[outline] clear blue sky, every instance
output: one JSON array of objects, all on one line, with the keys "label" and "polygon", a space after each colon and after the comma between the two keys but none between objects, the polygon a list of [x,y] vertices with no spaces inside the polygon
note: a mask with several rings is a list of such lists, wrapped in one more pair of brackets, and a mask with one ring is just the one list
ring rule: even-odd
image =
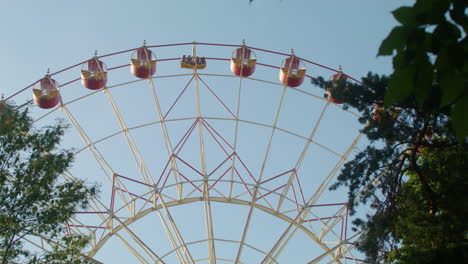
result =
[{"label": "clear blue sky", "polygon": [[90,0],[78,1],[36,1],[19,0],[15,1],[3,1],[0,19],[0,29],[2,33],[2,41],[0,45],[0,55],[4,62],[0,69],[3,74],[1,91],[8,94],[42,77],[49,66],[53,70],[60,69],[89,57],[97,50],[102,54],[139,46],[145,38],[150,44],[162,44],[192,41],[224,43],[239,43],[244,39],[252,46],[287,52],[293,47],[298,55],[333,67],[343,65],[346,72],[353,76],[362,76],[370,70],[386,74],[392,69],[388,58],[376,58],[377,49],[381,41],[396,23],[389,12],[405,1],[345,1],[329,0],[325,1],[309,0],[256,0],[250,6],[247,0],[153,1],[113,1],[109,0],[95,1]]},{"label": "clear blue sky", "polygon": [[[246,0],[214,0],[184,1],[180,0],[128,1],[118,0],[50,1],[3,0],[0,16],[0,31],[3,37],[0,43],[1,73],[0,93],[8,96],[41,78],[49,67],[54,72],[90,58],[96,49],[100,55],[137,47],[145,40],[151,45],[190,42],[194,41],[211,43],[240,44],[244,38],[250,46],[287,53],[293,48],[298,56],[336,69],[340,64],[348,75],[359,78],[369,71],[387,74],[391,72],[391,59],[376,57],[379,45],[396,23],[390,12],[406,2],[399,0],[384,1],[368,0],[357,1],[341,0],[256,0],[251,4]],[[332,104],[314,140],[342,154],[359,129],[354,119]],[[105,115],[101,102],[108,104],[102,93],[69,107],[83,116],[76,117],[89,132],[93,141],[118,130],[112,111]],[[308,136],[311,125],[304,127],[312,113],[318,113],[326,103],[311,104],[305,97],[288,92],[285,109],[279,120],[279,125]],[[242,233],[246,212],[237,205],[212,204],[216,221],[224,223],[214,227],[216,237],[227,239],[240,239],[229,235]],[[270,130],[245,128],[244,140],[239,141],[239,150],[255,175],[259,172]],[[247,89],[241,118],[251,115],[253,120],[272,120],[277,106],[268,102],[277,102],[279,94],[274,90],[266,95],[262,90]],[[205,226],[202,202],[171,209],[187,241],[203,238]],[[337,158],[313,145],[301,169],[306,195],[311,194],[320,180],[313,177],[327,173],[322,167],[333,167]],[[272,154],[265,170],[270,177],[294,166],[295,159],[287,160],[287,153],[300,153],[304,144],[299,140],[280,138],[272,146]],[[257,218],[252,223],[253,227],[247,242],[269,251],[270,243],[279,237],[270,228],[285,228],[284,223],[259,211],[254,211]],[[109,141],[98,145],[120,171],[129,176],[136,171],[135,166],[124,163],[132,159],[122,137],[119,141]],[[145,137],[162,138],[160,131],[133,130],[134,136],[147,160],[167,160],[164,147],[154,152],[154,144],[164,145],[162,139],[153,141]],[[102,200],[109,201],[109,184],[95,176],[100,172],[88,153],[78,157],[73,173],[103,184]],[[311,250],[300,241],[308,241],[299,234],[279,260],[283,263],[301,263],[306,259],[310,260],[320,252]],[[154,242],[159,251],[170,250],[170,245],[155,239],[158,235],[165,236],[154,214],[134,228],[146,241]],[[106,263],[137,263],[118,241],[113,241],[104,249],[118,253],[98,256]],[[127,108],[123,106],[129,126],[150,121],[143,117],[150,109],[136,103]],[[236,95],[235,82],[232,90],[223,88],[231,85],[230,81],[223,82],[205,77],[214,88],[223,87],[219,94],[229,107],[235,109],[236,99],[227,94]],[[166,52],[161,49],[158,59],[190,54],[190,46]],[[115,89],[115,98],[124,106],[126,96],[135,96],[142,100],[146,95]],[[132,79],[126,69],[110,76],[109,85]],[[77,82],[67,87],[69,95],[80,96],[89,93]],[[321,202],[343,202],[345,195],[326,192]],[[256,263],[262,255],[246,249],[244,263]],[[204,111],[221,115],[216,101],[205,101]],[[82,144],[74,131],[65,144],[79,150]],[[231,246],[218,245],[218,257],[232,258]],[[187,129],[183,125],[168,127],[175,141]],[[178,88],[166,93],[172,99],[184,81],[167,82],[169,86]],[[198,158],[197,145],[195,141],[186,154],[187,159]],[[18,104],[31,99],[31,90],[13,98]],[[330,73],[310,66],[307,73],[313,77],[323,73],[327,78]],[[194,245],[191,249],[195,255],[206,255],[206,244],[198,248]],[[223,133],[231,141],[233,137],[232,127],[213,123],[225,129]],[[161,163],[148,165],[156,174],[162,170]],[[154,228],[155,236],[145,237],[145,227]],[[258,54],[260,61],[275,58],[266,54]],[[70,80],[69,75],[56,77],[60,83]],[[202,48],[203,52],[220,54],[217,49]],[[274,71],[269,80],[277,83],[277,73]],[[165,71],[164,64],[158,64],[158,74]],[[32,108],[34,116],[43,113],[40,109]],[[300,89],[313,89],[307,82]],[[178,68],[173,71],[166,68],[167,73],[177,74]],[[217,151],[213,151],[210,157],[216,160]],[[182,115],[190,110],[174,110]],[[166,110],[170,105],[166,102],[161,105]],[[113,60],[109,59],[105,62],[111,67]],[[173,263],[174,255],[165,263]],[[63,113],[51,116],[64,118]],[[324,92],[312,91],[318,96]],[[270,76],[266,71],[260,76]],[[183,101],[187,108],[190,101]],[[265,101],[256,104],[259,98]],[[217,160],[209,164],[212,168]],[[255,148],[263,150],[256,153]]]}]

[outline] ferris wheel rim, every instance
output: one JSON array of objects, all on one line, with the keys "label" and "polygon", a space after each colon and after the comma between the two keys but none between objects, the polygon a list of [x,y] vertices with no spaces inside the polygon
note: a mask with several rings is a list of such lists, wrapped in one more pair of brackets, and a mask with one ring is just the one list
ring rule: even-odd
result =
[{"label": "ferris wheel rim", "polygon": [[[161,48],[178,46],[197,45],[213,46],[228,47],[241,47],[244,45],[234,44],[208,43],[206,42],[194,42],[187,42],[167,44],[153,45],[147,45],[146,48]],[[300,59],[309,64],[337,73],[341,72],[341,69],[334,69],[332,68],[301,57],[297,57]],[[87,59],[49,74],[49,76],[53,76],[64,72],[69,70],[80,66],[87,62],[90,59]],[[140,45],[139,47],[109,53],[102,55],[96,56],[94,57],[98,59],[135,51],[141,47]],[[21,93],[34,86],[39,80],[37,80],[32,83],[12,94],[3,99],[5,101],[12,99],[17,95]],[[245,46],[251,49],[268,53],[273,54],[285,56],[290,56],[291,54],[284,53],[266,49],[258,48],[251,46]],[[366,85],[360,81],[352,76],[345,75],[350,79],[359,84]],[[159,59],[156,61],[176,60],[181,58],[172,58],[170,59]],[[127,66],[130,64],[109,68],[111,70]],[[265,65],[271,67],[276,67],[278,66]],[[72,80],[72,82],[80,80],[78,79]],[[211,58],[214,59],[224,59],[222,58]],[[310,78],[312,76],[307,76]]]},{"label": "ferris wheel rim", "polygon": [[[115,232],[122,230],[124,225],[128,226],[149,214],[153,212],[162,208],[162,205],[160,205],[156,208],[149,208],[124,221],[123,225],[119,225],[118,227],[114,228]],[[295,221],[282,213],[278,213],[271,209],[259,204],[253,205],[258,209],[275,217],[287,222],[291,224]],[[232,198],[214,197],[210,197],[210,201],[221,203],[233,204],[247,206],[249,205],[249,201],[245,200],[238,199]],[[189,198],[185,198],[181,200],[165,203],[168,208],[180,205],[184,205],[202,201],[200,200],[200,197],[193,197]],[[102,238],[94,248],[90,252],[90,257],[93,257],[105,244],[114,234],[113,233],[109,233]],[[308,235],[311,238],[316,238],[312,231],[308,230],[306,227],[300,226],[298,228]],[[163,258],[168,255],[173,253],[174,249],[169,252],[161,256]],[[241,241],[233,240],[231,241],[239,243]],[[193,243],[194,242],[187,242],[186,245]]]},{"label": "ferris wheel rim", "polygon": [[[45,118],[51,113],[60,109],[65,109],[68,105],[94,95],[102,91],[109,91],[117,87],[139,82],[156,80],[164,78],[187,76],[194,74],[175,74],[177,75],[156,76],[146,79],[136,80],[110,85],[102,89],[97,90],[80,97],[67,102],[61,102],[60,105],[39,118],[38,120]],[[306,91],[284,85],[280,83],[248,77],[240,77],[232,75],[228,75],[204,73],[197,73],[197,75],[204,76],[230,77],[268,83],[274,85],[282,86],[284,90],[283,93],[288,89],[299,91],[326,102],[325,110],[331,104],[327,99],[315,95]],[[76,152],[78,153],[112,137],[119,135],[126,131],[132,130],[151,125],[160,125],[167,122],[179,121],[183,119],[163,119],[165,120],[152,122],[151,124],[142,124],[134,127],[130,127],[125,130],[122,129],[114,133],[92,142],[90,147],[89,145]],[[251,121],[239,119],[235,117],[231,119],[224,118],[223,120],[248,123],[248,124],[267,127],[281,131],[302,139],[308,140],[306,137],[295,134],[291,131],[277,127],[276,125],[269,125],[265,123],[256,123]],[[341,155],[321,145],[317,142],[309,141],[327,151],[334,154],[343,159],[346,159],[347,155]],[[115,55],[133,51],[138,48],[131,49],[99,56],[101,58]],[[207,43],[195,43],[198,45],[216,45],[226,47],[240,47],[240,45],[211,44]],[[55,75],[83,64],[79,63],[54,73],[50,75]],[[276,262],[275,257],[267,252],[265,260]],[[282,53],[278,53],[266,50],[251,47],[252,49],[269,52],[285,56],[289,56],[289,54]],[[181,58],[158,59],[157,62],[177,60]],[[129,66],[128,64],[110,68],[109,70],[118,69]],[[252,208],[256,208],[262,210],[260,205],[256,203],[251,203]],[[262,66],[274,68],[280,68],[272,65],[258,63]],[[163,45],[147,46],[150,48],[169,46],[173,44]],[[216,197],[210,197],[206,200],[210,201],[219,202]],[[109,234],[101,246],[96,252],[100,249],[113,234]],[[79,78],[68,82],[61,86],[65,86],[79,80]],[[344,110],[359,118],[359,115],[349,110],[345,109]],[[214,60],[230,60],[223,58],[206,58]],[[193,43],[181,43],[173,45],[193,45]],[[216,117],[203,116],[204,119],[216,119]],[[241,246],[247,243],[243,240],[238,241]],[[135,221],[145,216],[138,213],[138,217]],[[185,118],[185,120],[198,118],[194,116]],[[324,66],[319,66],[329,70],[338,71]],[[244,205],[249,205],[248,201],[242,200]],[[184,243],[180,246],[186,246],[191,243]],[[306,62],[314,64],[313,62],[305,60]],[[344,109],[340,106],[335,104],[335,106]],[[194,200],[187,203],[197,202]],[[171,252],[177,251],[174,248]],[[176,206],[171,204],[169,207]],[[230,203],[225,200],[224,203]],[[273,213],[268,214],[275,216]],[[306,77],[312,78],[310,75]],[[158,210],[154,208],[152,211]],[[130,220],[126,220],[125,224]],[[239,255],[236,260],[238,262]]]}]

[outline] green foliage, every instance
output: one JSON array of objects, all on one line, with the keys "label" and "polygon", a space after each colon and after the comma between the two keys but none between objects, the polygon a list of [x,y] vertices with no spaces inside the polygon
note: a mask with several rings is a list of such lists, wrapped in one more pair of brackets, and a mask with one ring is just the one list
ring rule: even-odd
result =
[{"label": "green foliage", "polygon": [[[395,27],[381,44],[378,54],[383,56],[394,55],[393,62],[394,71],[390,78],[389,89],[385,99],[385,105],[388,106],[403,101],[411,96],[415,97],[418,103],[419,109],[424,110],[428,108],[449,108],[453,121],[453,126],[460,142],[468,136],[468,121],[461,116],[467,111],[468,91],[467,87],[468,67],[468,41],[467,37],[468,21],[466,14],[466,1],[460,0],[417,0],[412,7],[404,6],[392,11],[394,17],[401,25]],[[432,85],[436,83],[441,85]]]},{"label": "green foliage", "polygon": [[[356,206],[369,203],[373,211],[363,219],[355,219],[354,224],[358,227],[366,230],[360,241],[358,248],[366,253],[368,260],[373,263],[385,261],[392,263],[451,263],[461,259],[468,260],[468,222],[464,219],[468,213],[468,208],[465,203],[468,199],[468,142],[460,142],[456,139],[449,108],[422,108],[414,95],[385,108],[383,103],[387,93],[391,92],[390,88],[391,78],[369,73],[367,77],[362,78],[363,85],[354,83],[343,83],[334,88],[334,95],[346,102],[344,107],[351,107],[359,111],[361,115],[360,122],[366,126],[361,131],[371,140],[371,145],[362,150],[350,161],[345,164],[332,189],[347,185],[350,210],[355,214]],[[327,90],[334,86],[322,78],[318,78],[311,83]]]},{"label": "green foliage", "polygon": [[[443,149],[433,148],[423,148],[419,160],[421,173],[427,177],[429,184],[434,191],[437,201],[437,211],[430,214],[431,206],[424,197],[424,193],[419,183],[418,176],[413,172],[408,174],[408,179],[402,186],[398,201],[397,216],[394,224],[395,232],[401,242],[401,247],[393,252],[392,258],[400,263],[414,263],[415,258],[421,263],[453,263],[460,262],[463,258],[468,259],[468,240],[466,236],[468,229],[468,223],[465,218],[468,214],[468,208],[465,203],[467,199],[468,178],[466,174],[468,170],[468,151],[467,146],[454,145]],[[444,145],[445,141],[440,139],[436,139],[437,144]]]},{"label": "green foliage", "polygon": [[[18,111],[12,106],[0,101],[0,263],[86,263],[87,260],[80,255],[80,251],[86,244],[86,238],[78,236],[66,236],[64,230],[64,223],[80,208],[86,208],[89,197],[95,194],[95,187],[86,187],[82,181],[66,181],[60,180],[59,176],[70,167],[73,157],[72,152],[58,149],[60,139],[64,132],[64,126],[60,124],[38,130],[34,129],[32,121],[28,115],[28,110]],[[61,245],[53,245],[49,252],[33,252],[30,247],[24,247],[25,240],[35,236],[55,241],[62,241]]]}]

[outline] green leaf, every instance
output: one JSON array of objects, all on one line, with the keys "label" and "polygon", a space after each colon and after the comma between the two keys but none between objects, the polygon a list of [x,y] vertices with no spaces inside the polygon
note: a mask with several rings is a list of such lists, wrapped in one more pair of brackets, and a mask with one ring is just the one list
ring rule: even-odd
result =
[{"label": "green leaf", "polygon": [[399,69],[404,69],[407,65],[411,63],[411,59],[409,55],[408,57],[408,52],[406,51],[401,51],[403,52],[398,52],[393,58],[393,67],[395,71]]},{"label": "green leaf", "polygon": [[450,43],[455,43],[461,36],[461,32],[459,28],[455,25],[451,23],[444,21],[445,22],[441,23],[434,29],[433,34],[434,38],[435,38],[439,41],[445,44]]},{"label": "green leaf", "polygon": [[432,50],[433,46],[433,38],[432,34],[426,32],[425,31],[423,40],[421,44],[423,50],[428,52]]},{"label": "green leaf", "polygon": [[[72,262],[51,258],[47,261],[35,261],[42,257],[42,252],[29,251],[29,247],[22,245],[26,241],[22,238],[27,236],[30,231],[54,239],[62,237],[66,234],[60,230],[60,226],[71,217],[72,212],[79,208],[84,208],[89,199],[87,195],[89,189],[80,182],[69,182],[61,184],[58,177],[71,166],[72,156],[71,152],[59,148],[60,140],[63,133],[63,125],[54,125],[40,129],[34,129],[32,120],[28,115],[26,110],[19,110],[13,106],[4,108],[4,112],[0,115],[0,138],[1,154],[11,158],[6,161],[0,157],[0,180],[2,184],[0,188],[0,244],[11,249],[5,254],[0,251],[0,263],[85,263],[81,261],[77,262],[81,256],[77,255],[66,254],[68,260],[78,260]],[[4,172],[11,177],[4,177]],[[3,217],[7,213],[9,218]],[[61,187],[63,184],[66,188]]]},{"label": "green leaf", "polygon": [[462,72],[466,74],[468,74],[468,62],[465,62],[462,68]]},{"label": "green leaf", "polygon": [[445,106],[454,102],[464,91],[464,79],[462,75],[461,74],[445,73],[441,73],[440,79],[440,83],[442,94],[442,96],[441,107]]},{"label": "green leaf", "polygon": [[411,95],[414,89],[414,67],[408,67],[403,70],[395,71],[393,75],[390,78],[387,91],[384,99],[384,103],[386,107],[401,101],[405,99]]},{"label": "green leaf", "polygon": [[453,7],[450,11],[450,16],[454,22],[455,21],[458,25],[463,25],[465,32],[468,30],[466,30],[468,26],[464,21],[466,21],[466,14],[465,16],[466,5],[467,4],[462,1],[454,1],[453,3]]},{"label": "green leaf", "polygon": [[449,56],[449,54],[446,48],[442,48],[444,49],[441,49],[438,55],[434,65],[436,69],[440,72],[444,72],[448,70],[450,70],[451,66]]},{"label": "green leaf", "polygon": [[397,21],[404,25],[411,26],[415,25],[416,22],[415,17],[416,13],[413,7],[404,6],[397,9],[392,12],[393,15]]},{"label": "green leaf", "polygon": [[[446,20],[444,15],[448,10],[453,0],[417,0],[414,6],[416,13],[417,11],[418,20],[426,24],[438,24]],[[460,1],[456,0],[454,1]]]},{"label": "green leaf", "polygon": [[433,79],[433,65],[429,61],[428,56],[424,54],[424,56],[418,56],[416,62],[417,66],[415,76],[415,86],[414,93],[419,106],[422,106],[431,93],[432,89]]},{"label": "green leaf", "polygon": [[403,49],[407,40],[408,36],[408,31],[405,27],[401,26],[398,26],[394,28],[393,29],[387,37],[381,44],[378,54],[380,56],[392,55],[394,49],[399,50]]},{"label": "green leaf", "polygon": [[468,96],[464,95],[461,99],[457,101],[451,112],[453,122],[453,126],[455,130],[456,136],[459,142],[463,142],[468,136],[468,119],[466,119],[466,113],[468,113]]}]

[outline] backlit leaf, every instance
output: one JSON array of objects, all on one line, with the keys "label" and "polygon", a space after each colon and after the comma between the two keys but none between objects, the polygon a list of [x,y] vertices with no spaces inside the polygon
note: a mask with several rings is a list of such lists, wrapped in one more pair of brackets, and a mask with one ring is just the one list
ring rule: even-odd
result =
[{"label": "backlit leaf", "polygon": [[429,60],[428,56],[419,56],[417,62],[417,70],[415,76],[415,84],[414,93],[419,106],[422,106],[431,93],[432,89],[433,79],[433,67]]},{"label": "backlit leaf", "polygon": [[468,112],[468,96],[466,95],[459,100],[457,102],[453,108],[451,112],[451,113],[453,120],[453,124],[457,138],[459,142],[463,142],[468,136],[468,123],[466,120],[466,115]]},{"label": "backlit leaf", "polygon": [[388,86],[388,90],[384,99],[385,106],[389,106],[393,104],[401,101],[405,99],[410,96],[414,89],[414,72],[413,68],[406,68],[405,70],[397,71],[391,76]]},{"label": "backlit leaf", "polygon": [[442,98],[441,105],[442,107],[454,102],[454,100],[460,96],[463,93],[464,89],[464,80],[462,76],[458,74],[458,75],[447,73],[443,74],[441,74],[440,80],[440,84],[442,92]]},{"label": "backlit leaf", "polygon": [[393,29],[387,37],[381,44],[378,54],[383,56],[388,55],[392,55],[394,49],[395,50],[402,50],[405,45],[406,41],[408,37],[408,32],[406,28],[401,26],[398,26]]},{"label": "backlit leaf", "polygon": [[414,8],[406,6],[404,6],[397,9],[392,12],[393,15],[397,21],[404,25],[414,25],[416,21],[415,20],[415,12]]}]

